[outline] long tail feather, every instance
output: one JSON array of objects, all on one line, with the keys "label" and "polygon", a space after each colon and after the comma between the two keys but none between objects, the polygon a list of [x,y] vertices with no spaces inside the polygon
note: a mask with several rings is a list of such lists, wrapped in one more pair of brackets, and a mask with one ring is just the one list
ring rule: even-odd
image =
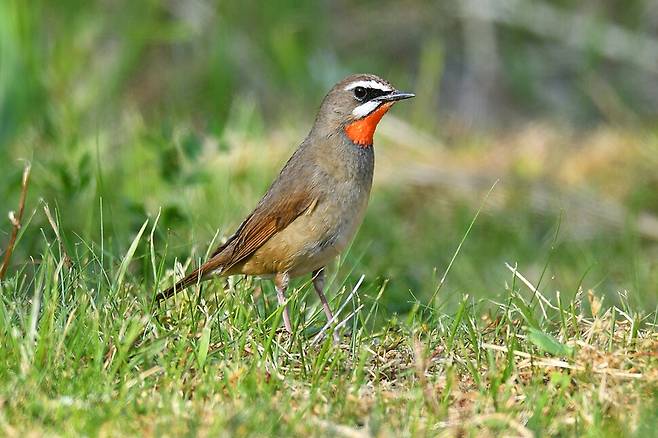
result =
[{"label": "long tail feather", "polygon": [[232,266],[232,262],[227,259],[226,255],[220,253],[214,256],[200,267],[184,277],[184,278],[176,282],[173,286],[162,291],[156,295],[156,300],[161,301],[167,299],[188,287],[208,279],[212,276],[221,275],[228,270]]},{"label": "long tail feather", "polygon": [[162,291],[156,295],[156,300],[161,301],[169,298],[178,292],[182,291],[188,287],[203,281],[204,277],[203,271],[203,266],[200,268],[195,270],[186,276],[182,279],[178,281],[172,286]]}]

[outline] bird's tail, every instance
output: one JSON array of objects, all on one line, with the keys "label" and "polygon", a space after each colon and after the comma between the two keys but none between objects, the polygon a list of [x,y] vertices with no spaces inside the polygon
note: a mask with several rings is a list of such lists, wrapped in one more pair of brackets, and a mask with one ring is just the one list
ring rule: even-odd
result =
[{"label": "bird's tail", "polygon": [[172,286],[160,292],[156,296],[156,301],[160,301],[168,299],[168,298],[192,285],[197,284],[209,278],[213,274],[221,274],[222,269],[217,267],[219,266],[218,260],[212,259],[207,262],[177,282]]},{"label": "bird's tail", "polygon": [[192,285],[199,283],[215,275],[223,275],[228,272],[233,265],[239,260],[232,257],[233,252],[229,251],[236,236],[232,236],[229,240],[214,251],[210,259],[195,270],[180,280],[176,282],[173,286],[162,291],[156,295],[156,300],[161,301],[169,298],[176,293],[181,291]]},{"label": "bird's tail", "polygon": [[203,273],[201,272],[201,268],[195,270],[177,282],[172,286],[160,292],[156,296],[156,301],[160,301],[168,299],[176,293],[181,291],[192,285],[196,284],[203,280]]}]

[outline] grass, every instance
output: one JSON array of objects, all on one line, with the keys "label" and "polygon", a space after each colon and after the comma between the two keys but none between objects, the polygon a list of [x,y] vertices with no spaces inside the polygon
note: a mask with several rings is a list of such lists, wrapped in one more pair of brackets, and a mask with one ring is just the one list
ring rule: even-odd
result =
[{"label": "grass", "polygon": [[[335,276],[331,284],[334,309],[344,304],[342,342],[336,347],[328,335],[314,343],[314,335],[324,323],[320,306],[313,300],[309,282],[298,284],[290,298],[295,333],[291,336],[281,330],[281,313],[268,282],[234,278],[225,285],[214,282],[201,291],[191,290],[160,306],[153,302],[153,291],[170,274],[154,246],[155,224],[144,224],[119,264],[101,264],[102,257],[89,242],[68,261],[54,244],[45,248],[43,260],[3,282],[0,321],[3,347],[0,351],[0,429],[5,436],[44,435],[187,435],[266,436],[279,435],[350,436],[507,435],[518,436],[551,435],[632,436],[653,430],[658,420],[658,336],[655,315],[638,313],[629,308],[626,297],[620,297],[621,306],[605,307],[597,293],[580,291],[573,300],[550,299],[528,289],[524,275],[514,269],[505,285],[507,299],[499,303],[462,296],[454,313],[415,300],[412,311],[400,318],[382,312],[380,303],[387,286],[375,289]],[[128,265],[138,263],[147,267],[145,277],[131,275]]]}]

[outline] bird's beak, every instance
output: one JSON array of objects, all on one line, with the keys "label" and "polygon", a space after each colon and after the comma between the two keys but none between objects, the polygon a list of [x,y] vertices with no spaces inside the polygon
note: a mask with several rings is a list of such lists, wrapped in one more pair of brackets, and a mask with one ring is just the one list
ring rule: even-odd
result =
[{"label": "bird's beak", "polygon": [[393,102],[397,101],[411,98],[415,97],[415,94],[411,93],[396,91],[394,91],[385,95],[379,96],[372,100],[383,102]]}]

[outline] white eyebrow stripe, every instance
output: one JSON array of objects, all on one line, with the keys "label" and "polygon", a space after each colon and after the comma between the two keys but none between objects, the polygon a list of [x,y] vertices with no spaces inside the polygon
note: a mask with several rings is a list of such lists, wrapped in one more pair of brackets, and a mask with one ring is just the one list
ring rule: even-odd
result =
[{"label": "white eyebrow stripe", "polygon": [[356,107],[352,112],[353,115],[358,118],[361,118],[366,116],[372,112],[378,107],[379,107],[382,102],[376,101],[369,101]]},{"label": "white eyebrow stripe", "polygon": [[383,91],[390,91],[394,90],[391,87],[374,80],[359,80],[348,84],[345,88],[346,91],[351,90],[357,87],[372,88],[377,89]]}]

